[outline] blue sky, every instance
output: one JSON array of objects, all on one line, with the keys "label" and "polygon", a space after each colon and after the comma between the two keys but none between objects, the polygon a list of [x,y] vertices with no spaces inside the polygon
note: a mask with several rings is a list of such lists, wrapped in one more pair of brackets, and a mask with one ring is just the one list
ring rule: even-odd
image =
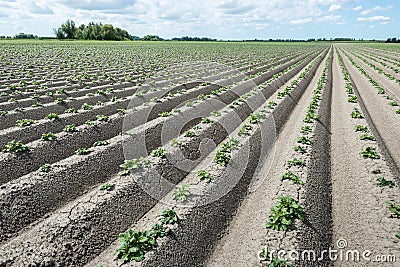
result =
[{"label": "blue sky", "polygon": [[157,0],[55,0],[51,1],[37,0],[0,0],[0,35],[14,35],[20,32],[31,33],[41,36],[53,36],[53,30],[68,19],[74,20],[78,25],[82,23],[95,22],[109,23],[127,30],[133,35],[142,36],[149,34],[154,34],[166,38],[178,37],[187,35],[201,37],[205,36],[220,39],[249,39],[290,38],[295,39],[348,37],[370,39],[386,39],[390,37],[400,37],[400,0],[370,0],[366,1],[356,0],[228,0],[224,1],[212,0]]}]

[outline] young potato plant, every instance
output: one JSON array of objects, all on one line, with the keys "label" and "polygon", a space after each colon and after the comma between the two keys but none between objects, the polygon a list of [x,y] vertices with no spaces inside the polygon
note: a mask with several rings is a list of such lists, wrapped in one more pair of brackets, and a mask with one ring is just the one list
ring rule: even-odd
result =
[{"label": "young potato plant", "polygon": [[47,114],[45,117],[45,119],[51,120],[52,121],[57,120],[59,119],[59,115],[55,113],[49,113],[51,114]]},{"label": "young potato plant", "polygon": [[75,125],[73,124],[69,124],[71,125],[66,125],[63,130],[63,131],[71,133],[72,132],[76,132],[77,130]]},{"label": "young potato plant", "polygon": [[162,223],[158,223],[154,225],[152,225],[152,227],[151,232],[153,236],[156,236],[157,238],[162,237],[164,237],[168,235],[170,229],[163,224]]},{"label": "young potato plant", "polygon": [[296,158],[295,158],[291,160],[287,160],[289,161],[287,163],[289,167],[295,166],[304,167],[306,166],[306,162],[302,160],[300,160]]},{"label": "young potato plant", "polygon": [[169,112],[163,112],[157,115],[161,116],[159,117],[170,117],[172,114]]},{"label": "young potato plant", "polygon": [[183,141],[175,138],[171,140],[170,143],[172,147],[177,147],[182,144],[183,144]]},{"label": "young potato plant", "polygon": [[125,176],[129,174],[134,170],[137,170],[142,168],[143,166],[148,164],[148,160],[145,158],[141,158],[139,159],[125,160],[123,164],[120,165],[120,166],[123,170],[119,172],[120,177],[121,176]]},{"label": "young potato plant", "polygon": [[201,181],[204,180],[208,183],[212,181],[213,177],[211,175],[208,170],[198,170],[197,172],[197,176]]},{"label": "young potato plant", "polygon": [[296,142],[297,140],[297,144],[298,143],[306,145],[311,145],[312,143],[311,139],[309,137],[305,136],[300,136],[302,137],[297,138]]},{"label": "young potato plant", "polygon": [[269,221],[265,224],[266,228],[270,228],[274,230],[283,231],[287,231],[288,227],[291,225],[294,220],[298,219],[304,221],[303,209],[296,200],[289,196],[279,196],[279,200],[271,209],[271,214],[269,217]]},{"label": "young potato plant", "polygon": [[364,151],[361,152],[361,155],[364,157],[362,158],[368,159],[366,158],[375,159],[380,159],[380,157],[378,153],[376,152],[376,148],[374,148],[369,146],[367,147],[366,147]]},{"label": "young potato plant", "polygon": [[106,92],[103,90],[100,89],[96,91],[96,94],[106,96]]},{"label": "young potato plant", "polygon": [[52,166],[49,164],[46,164],[42,165],[39,169],[40,172],[48,173],[51,169]]},{"label": "young potato plant", "polygon": [[381,176],[377,178],[377,182],[379,182],[376,184],[380,187],[386,187],[386,186],[390,188],[392,188],[396,185],[395,184],[393,181],[385,179],[385,177]]},{"label": "young potato plant", "polygon": [[214,157],[214,161],[223,167],[227,166],[230,161],[231,157],[231,153],[233,149],[237,149],[240,145],[240,142],[236,139],[232,138],[230,141],[226,142],[221,145],[220,149],[218,149],[215,156]]},{"label": "young potato plant", "polygon": [[78,113],[78,111],[74,108],[70,108],[66,110],[65,109],[65,113]]},{"label": "young potato plant", "polygon": [[313,110],[311,110],[307,112],[306,116],[303,121],[306,123],[313,123],[313,120],[316,120],[320,118],[320,115],[315,113]]},{"label": "young potato plant", "polygon": [[304,134],[308,134],[312,132],[312,128],[310,126],[306,125],[302,126],[302,127],[300,131],[300,133]]},{"label": "young potato plant", "polygon": [[104,191],[111,191],[115,188],[115,184],[113,183],[108,182],[100,186],[99,190]]},{"label": "young potato plant", "polygon": [[88,120],[84,123],[87,125],[91,126],[95,126],[96,124],[96,122],[91,120]]},{"label": "young potato plant", "polygon": [[181,113],[181,110],[177,108],[173,108],[171,111],[171,113]]},{"label": "young potato plant", "polygon": [[8,142],[4,150],[3,148],[3,152],[9,153],[20,154],[26,152],[27,152],[30,150],[28,146],[24,145],[22,142],[13,140],[13,141]]},{"label": "young potato plant", "polygon": [[189,188],[189,184],[185,183],[187,184],[182,185],[182,187],[175,189],[172,194],[174,200],[176,200],[182,202],[186,202],[187,198],[190,194]]},{"label": "young potato plant", "polygon": [[209,114],[216,117],[221,116],[221,113],[218,111],[214,110]]},{"label": "young potato plant", "polygon": [[21,120],[17,120],[16,125],[17,126],[22,127],[26,127],[36,123],[36,121],[31,119],[19,119]]},{"label": "young potato plant", "polygon": [[355,127],[355,131],[358,132],[362,132],[367,133],[369,132],[368,127],[361,125],[356,125]]},{"label": "young potato plant", "polygon": [[153,157],[157,157],[162,159],[165,158],[166,158],[167,152],[163,147],[159,147],[159,148],[153,150],[150,155]]},{"label": "young potato plant", "polygon": [[42,134],[41,139],[43,141],[52,141],[56,140],[56,136],[55,134],[50,132],[51,133],[48,133]]},{"label": "young potato plant", "polygon": [[110,117],[106,115],[97,115],[96,117],[97,121],[105,122],[109,122],[110,121]]},{"label": "young potato plant", "polygon": [[126,114],[127,110],[126,112],[126,109],[119,109],[117,110],[119,115],[121,115],[121,116]]},{"label": "young potato plant", "polygon": [[197,96],[197,99],[200,100],[205,100],[209,97],[207,95],[201,94]]},{"label": "young potato plant", "polygon": [[209,124],[214,122],[212,119],[208,118],[202,118],[202,121],[201,122],[205,124]]},{"label": "young potato plant", "polygon": [[351,117],[357,119],[359,119],[364,118],[361,112],[356,108],[354,108],[351,114]]},{"label": "young potato plant", "polygon": [[242,137],[243,136],[249,136],[250,134],[250,132],[253,128],[254,127],[249,124],[244,124],[240,130],[239,129],[238,135]]},{"label": "young potato plant", "polygon": [[365,133],[360,136],[360,140],[365,140],[376,141],[375,137],[369,134]]},{"label": "young potato plant", "polygon": [[68,91],[64,88],[56,90],[56,93],[59,94],[68,94]]},{"label": "young potato plant", "polygon": [[62,98],[57,98],[54,102],[58,104],[64,104],[67,102]]},{"label": "young potato plant", "polygon": [[86,110],[92,110],[93,109],[93,105],[92,105],[85,103],[84,103],[81,108],[81,109]]},{"label": "young potato plant", "polygon": [[256,124],[260,123],[263,118],[265,118],[265,114],[262,112],[258,112],[251,114],[249,117],[249,122],[252,124]]},{"label": "young potato plant", "polygon": [[294,184],[303,185],[304,185],[304,183],[300,178],[299,176],[290,171],[285,172],[282,176],[282,180],[291,180]]},{"label": "young potato plant", "polygon": [[348,102],[353,103],[357,103],[358,99],[358,97],[354,95],[348,98]]},{"label": "young potato plant", "polygon": [[388,201],[384,202],[388,205],[389,205],[389,209],[392,213],[394,215],[391,215],[397,218],[400,219],[400,205],[398,205],[394,202]]},{"label": "young potato plant", "polygon": [[80,148],[74,152],[76,153],[74,154],[81,155],[87,155],[93,152],[94,150],[90,148]]},{"label": "young potato plant", "polygon": [[306,147],[302,146],[298,145],[300,146],[295,146],[294,149],[294,151],[298,152],[302,154],[306,154],[307,152],[307,151]]},{"label": "young potato plant", "polygon": [[178,217],[174,209],[170,208],[171,209],[167,209],[161,212],[160,217],[160,222],[163,224],[174,224],[178,221]]},{"label": "young potato plant", "polygon": [[101,140],[103,141],[96,141],[93,145],[94,147],[101,146],[105,146],[110,144],[110,142],[106,140]]},{"label": "young potato plant", "polygon": [[273,101],[272,101],[268,102],[267,108],[268,107],[270,109],[274,109],[277,105],[277,103]]},{"label": "young potato plant", "polygon": [[185,131],[183,134],[184,137],[192,137],[196,136],[195,132],[188,130],[189,131]]},{"label": "young potato plant", "polygon": [[132,229],[128,229],[127,233],[120,233],[119,236],[120,243],[119,247],[116,252],[116,257],[124,262],[124,263],[132,261],[140,262],[144,260],[144,256],[146,252],[154,248],[157,244],[156,239],[151,232],[147,231],[136,231]]}]

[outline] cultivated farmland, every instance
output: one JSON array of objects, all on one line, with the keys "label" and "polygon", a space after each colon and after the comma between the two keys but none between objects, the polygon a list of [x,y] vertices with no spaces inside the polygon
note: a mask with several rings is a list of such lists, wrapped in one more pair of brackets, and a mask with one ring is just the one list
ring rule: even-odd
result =
[{"label": "cultivated farmland", "polygon": [[[29,42],[3,41],[0,45],[0,250],[0,266],[178,266],[397,266],[393,259],[400,259],[400,170],[400,106],[400,48],[395,45],[357,43],[288,43],[70,42],[41,41]],[[359,262],[331,259],[322,252],[331,248],[370,251],[370,258]],[[307,258],[281,259],[272,251],[313,250],[318,260]],[[386,257],[384,263],[375,261],[378,255]]]}]

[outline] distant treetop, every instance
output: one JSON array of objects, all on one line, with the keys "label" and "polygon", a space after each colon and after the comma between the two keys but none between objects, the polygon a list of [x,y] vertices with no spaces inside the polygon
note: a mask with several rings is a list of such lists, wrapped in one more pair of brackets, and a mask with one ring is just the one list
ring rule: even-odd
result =
[{"label": "distant treetop", "polygon": [[37,39],[38,37],[37,35],[22,33],[20,33],[16,35],[13,37],[16,39]]}]

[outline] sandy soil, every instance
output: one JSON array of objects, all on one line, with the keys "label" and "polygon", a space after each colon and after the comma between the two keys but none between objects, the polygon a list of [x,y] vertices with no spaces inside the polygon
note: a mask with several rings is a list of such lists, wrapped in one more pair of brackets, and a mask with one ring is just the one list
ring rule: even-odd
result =
[{"label": "sandy soil", "polygon": [[[333,240],[335,249],[338,249],[336,242],[342,239],[347,241],[347,249],[352,249],[360,251],[370,250],[374,255],[383,254],[387,255],[399,253],[397,241],[394,235],[398,229],[396,220],[388,218],[388,210],[384,203],[389,199],[394,199],[399,192],[398,188],[388,189],[382,189],[375,184],[377,176],[370,172],[377,167],[382,170],[382,176],[389,180],[393,180],[394,178],[384,160],[363,160],[359,152],[367,145],[376,146],[376,142],[370,141],[361,141],[359,137],[360,133],[356,133],[354,129],[356,124],[367,126],[367,122],[362,119],[352,119],[350,115],[354,107],[360,108],[358,104],[352,104],[347,101],[348,97],[345,88],[345,83],[335,53],[333,67],[332,124],[331,149],[332,193],[333,231],[334,235]],[[383,266],[382,263],[372,263],[364,260],[359,263],[337,260],[334,266]],[[388,264],[386,266],[396,266]]]}]

